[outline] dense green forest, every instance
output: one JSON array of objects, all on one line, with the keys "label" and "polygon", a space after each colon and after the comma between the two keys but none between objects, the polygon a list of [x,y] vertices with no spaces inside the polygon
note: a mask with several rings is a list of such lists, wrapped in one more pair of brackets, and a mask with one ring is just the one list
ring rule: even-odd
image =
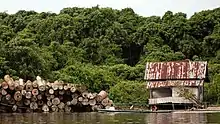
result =
[{"label": "dense green forest", "polygon": [[180,12],[176,13],[168,11],[161,17],[157,16],[145,17],[140,16],[134,12],[131,8],[126,8],[121,10],[117,10],[110,8],[101,8],[97,6],[90,8],[65,8],[61,10],[59,14],[48,12],[38,13],[34,11],[25,11],[21,10],[14,14],[0,13],[0,77],[9,74],[15,78],[19,77],[28,80],[33,80],[38,75],[50,81],[61,80],[71,83],[79,83],[87,85],[91,91],[107,90],[114,102],[133,102],[146,103],[148,98],[148,93],[145,87],[144,74],[145,62],[150,61],[166,61],[187,59],[208,61],[209,65],[209,81],[205,85],[205,100],[214,104],[220,103],[220,8],[195,13],[192,17],[188,18],[186,14]]}]

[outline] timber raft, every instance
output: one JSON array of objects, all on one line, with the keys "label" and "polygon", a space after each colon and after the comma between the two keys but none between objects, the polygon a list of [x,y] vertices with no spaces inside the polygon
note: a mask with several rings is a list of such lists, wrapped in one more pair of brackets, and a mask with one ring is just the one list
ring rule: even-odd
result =
[{"label": "timber raft", "polygon": [[4,75],[4,81],[0,83],[0,112],[28,112],[88,112],[97,111],[97,109],[102,109],[107,108],[113,105],[113,101],[108,98],[107,92],[103,91],[96,93],[89,92],[85,86],[81,85],[65,83],[62,81],[56,81],[51,83],[42,79],[38,76],[34,82],[29,80],[25,81],[22,79],[17,80],[13,80],[9,75]]}]

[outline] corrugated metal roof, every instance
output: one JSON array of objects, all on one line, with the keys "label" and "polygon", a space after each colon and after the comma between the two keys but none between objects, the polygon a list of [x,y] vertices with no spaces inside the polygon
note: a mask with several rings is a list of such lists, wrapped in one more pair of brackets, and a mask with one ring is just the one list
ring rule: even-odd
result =
[{"label": "corrugated metal roof", "polygon": [[191,61],[185,60],[183,61],[165,62],[147,62],[146,66],[145,75],[145,79],[148,80],[158,80],[177,79],[205,79],[207,63],[206,61]]},{"label": "corrugated metal roof", "polygon": [[195,86],[193,87],[203,86],[204,80],[168,80],[166,81],[147,81],[147,87],[148,89],[155,88],[167,87],[182,86],[186,86],[191,87]]}]

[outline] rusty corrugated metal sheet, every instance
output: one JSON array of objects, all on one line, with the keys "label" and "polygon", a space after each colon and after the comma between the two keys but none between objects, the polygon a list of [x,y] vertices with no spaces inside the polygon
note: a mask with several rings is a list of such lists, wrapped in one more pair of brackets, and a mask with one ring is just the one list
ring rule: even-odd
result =
[{"label": "rusty corrugated metal sheet", "polygon": [[148,80],[159,80],[176,79],[204,79],[206,74],[206,72],[207,62],[203,61],[189,61],[185,60],[186,61],[163,62],[147,62],[146,66],[145,75],[145,79]]},{"label": "rusty corrugated metal sheet", "polygon": [[155,88],[167,87],[180,86],[190,86],[188,87],[197,86],[203,86],[204,80],[170,80],[166,81],[147,81],[147,87],[148,89]]}]

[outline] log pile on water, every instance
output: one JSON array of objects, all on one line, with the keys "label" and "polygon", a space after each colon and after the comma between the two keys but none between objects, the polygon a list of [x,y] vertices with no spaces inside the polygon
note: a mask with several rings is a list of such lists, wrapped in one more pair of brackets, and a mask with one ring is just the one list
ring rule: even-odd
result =
[{"label": "log pile on water", "polygon": [[61,81],[56,81],[52,83],[46,81],[37,76],[36,80],[32,82],[31,80],[25,81],[22,79],[17,80],[13,80],[9,75],[4,75],[4,81],[0,83],[0,111],[3,112],[87,112],[96,111],[97,109],[101,109],[106,108],[113,105],[113,101],[108,98],[108,95],[104,90],[99,93],[93,93],[89,92],[85,86],[73,84],[65,83]]}]

